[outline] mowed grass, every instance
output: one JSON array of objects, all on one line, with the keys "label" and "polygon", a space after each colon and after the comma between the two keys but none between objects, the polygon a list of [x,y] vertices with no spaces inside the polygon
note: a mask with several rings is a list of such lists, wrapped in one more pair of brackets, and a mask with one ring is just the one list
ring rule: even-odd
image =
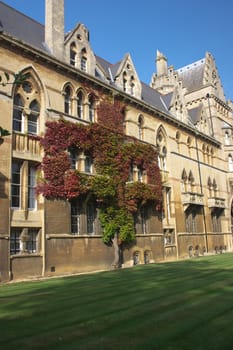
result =
[{"label": "mowed grass", "polygon": [[176,262],[146,265],[127,269],[39,281],[0,285],[0,350],[43,349],[87,350],[91,349],[104,350],[120,349],[127,350],[164,349],[168,350],[175,349],[183,350],[198,349],[233,349],[233,254],[229,253],[215,256],[211,256]]}]

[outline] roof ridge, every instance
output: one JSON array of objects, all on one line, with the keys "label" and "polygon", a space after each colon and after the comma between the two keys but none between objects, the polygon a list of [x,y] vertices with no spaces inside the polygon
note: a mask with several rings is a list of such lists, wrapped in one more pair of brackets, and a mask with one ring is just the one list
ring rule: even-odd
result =
[{"label": "roof ridge", "polygon": [[178,73],[183,73],[181,72],[186,71],[195,67],[197,67],[204,63],[205,63],[205,58],[203,58],[199,60],[185,66],[178,69],[177,70]]}]

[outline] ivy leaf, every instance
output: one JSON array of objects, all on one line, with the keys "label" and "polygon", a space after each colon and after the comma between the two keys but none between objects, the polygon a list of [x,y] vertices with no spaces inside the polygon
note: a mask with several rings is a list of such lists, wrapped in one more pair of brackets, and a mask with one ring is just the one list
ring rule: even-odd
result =
[{"label": "ivy leaf", "polygon": [[4,129],[0,126],[0,136],[4,137],[5,136],[9,136],[10,134],[8,130]]},{"label": "ivy leaf", "polygon": [[8,73],[6,72],[4,72],[5,77],[8,82],[10,79],[10,77]]}]

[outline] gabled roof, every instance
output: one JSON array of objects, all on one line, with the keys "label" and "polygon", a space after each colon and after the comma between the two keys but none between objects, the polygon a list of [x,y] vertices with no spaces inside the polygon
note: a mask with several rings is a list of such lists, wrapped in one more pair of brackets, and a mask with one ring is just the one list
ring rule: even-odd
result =
[{"label": "gabled roof", "polygon": [[11,7],[7,5],[0,1],[0,29],[12,36],[24,42],[42,50],[47,51],[44,42],[44,26],[36,21]]},{"label": "gabled roof", "polygon": [[96,55],[95,54],[97,64],[98,64],[105,73],[106,77],[110,80],[114,80],[116,73],[121,63],[121,61],[117,62],[118,63],[113,64],[100,57]]}]

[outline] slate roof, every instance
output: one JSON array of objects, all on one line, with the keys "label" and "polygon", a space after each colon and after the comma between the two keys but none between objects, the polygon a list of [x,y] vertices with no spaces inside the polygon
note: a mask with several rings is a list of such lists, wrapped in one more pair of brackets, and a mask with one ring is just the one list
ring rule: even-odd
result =
[{"label": "slate roof", "polygon": [[205,59],[202,59],[198,61],[177,70],[179,77],[182,81],[183,85],[183,87],[187,88],[188,91],[192,91],[198,89],[199,89],[203,86],[203,82],[205,63]]},{"label": "slate roof", "polygon": [[173,92],[171,92],[165,95],[162,95],[162,98],[168,110],[170,109],[168,108],[170,108],[173,95]]},{"label": "slate roof", "polygon": [[142,101],[144,101],[150,105],[164,112],[168,113],[168,110],[164,101],[163,102],[163,98],[157,91],[146,84],[142,82],[141,81],[142,92],[141,97]]},{"label": "slate roof", "polygon": [[117,62],[118,63],[113,64],[100,57],[96,55],[96,59],[97,63],[101,66],[105,73],[109,80],[110,79],[111,81],[112,77],[114,79],[118,70],[119,67],[121,63],[121,61]]},{"label": "slate roof", "polygon": [[0,1],[0,30],[2,30],[8,34],[24,42],[42,50],[47,51],[44,42],[44,26],[38,22],[25,15]]},{"label": "slate roof", "polygon": [[190,117],[193,124],[196,125],[197,123],[200,119],[203,106],[201,103],[198,107],[193,108],[189,110],[188,109],[188,113]]}]

